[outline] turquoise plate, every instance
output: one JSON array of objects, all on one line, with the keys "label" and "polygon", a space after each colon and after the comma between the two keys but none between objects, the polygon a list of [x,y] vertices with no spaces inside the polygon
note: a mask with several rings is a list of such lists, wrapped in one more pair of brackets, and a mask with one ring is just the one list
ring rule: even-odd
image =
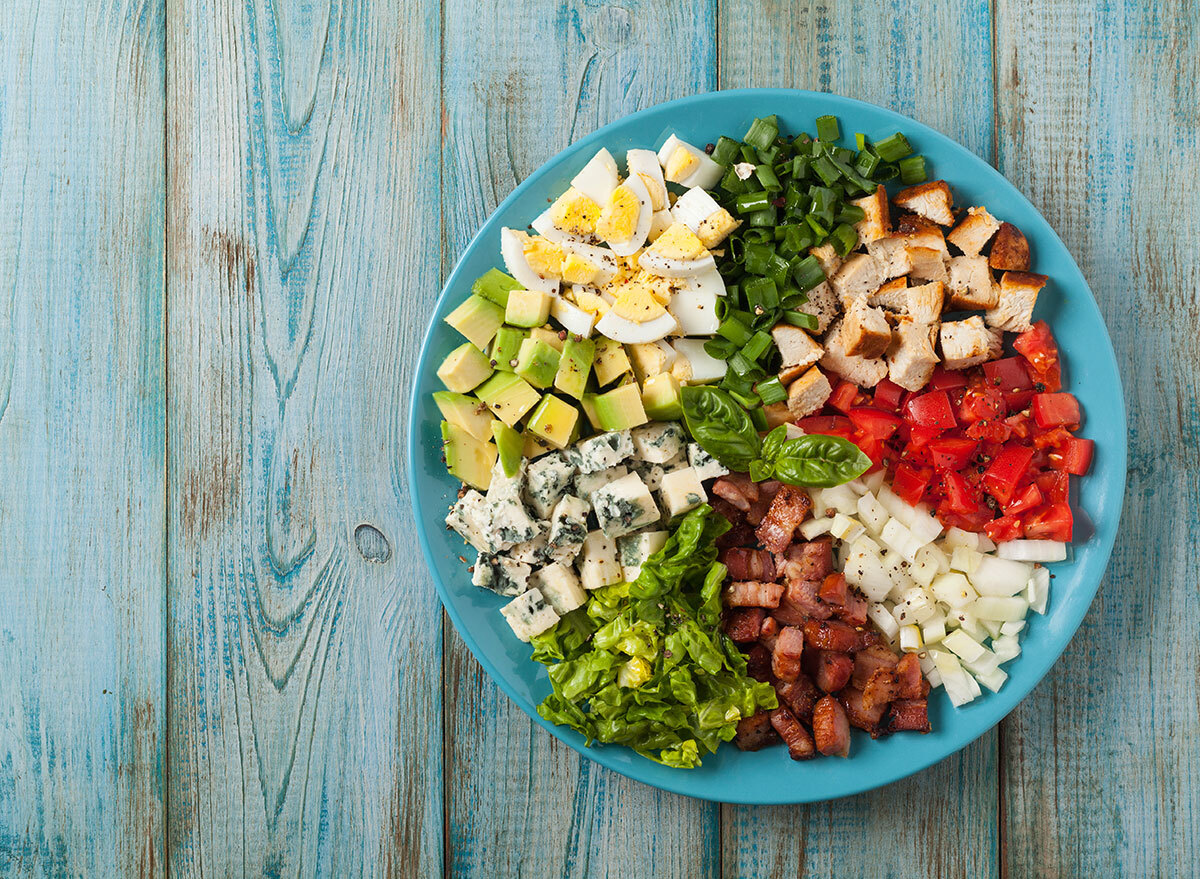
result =
[{"label": "turquoise plate", "polygon": [[[1105,324],[1087,283],[1059,237],[1026,198],[987,163],[942,134],[894,112],[856,100],[799,90],[753,89],[697,95],[637,112],[597,131],[550,159],[503,201],[468,246],[443,289],[424,341],[411,390],[407,473],[420,542],[441,599],[462,638],[489,674],[531,718],[584,756],[625,775],[665,790],[714,801],[767,804],[813,802],[854,794],[904,778],[960,750],[999,722],[1045,675],[1078,628],[1100,584],[1116,535],[1126,479],[1126,420],[1120,378]],[[1055,576],[1047,615],[1034,615],[1022,639],[1022,655],[1005,666],[1010,676],[999,693],[991,693],[957,710],[939,688],[932,693],[930,713],[934,731],[928,735],[902,734],[875,741],[855,730],[850,759],[824,758],[798,764],[780,746],[746,754],[727,744],[695,770],[667,768],[616,745],[585,747],[583,738],[572,730],[551,725],[537,715],[536,705],[551,690],[544,669],[529,659],[530,647],[514,638],[498,611],[504,599],[472,586],[461,557],[471,550],[442,521],[457,488],[440,459],[440,417],[430,395],[441,386],[434,373],[440,361],[462,339],[441,319],[468,294],[472,281],[490,267],[502,265],[499,244],[501,226],[524,228],[602,145],[620,158],[628,148],[658,148],[670,132],[701,146],[722,134],[741,137],[755,116],[778,114],[785,132],[812,131],[816,116],[838,115],[845,133],[859,131],[876,140],[901,129],[929,162],[931,176],[948,180],[960,205],[986,205],[993,214],[1018,226],[1030,240],[1034,270],[1051,278],[1038,303],[1037,316],[1050,322],[1064,355],[1066,388],[1077,395],[1087,415],[1083,434],[1097,441],[1092,474],[1078,482],[1076,541],[1070,561],[1050,566]]]}]

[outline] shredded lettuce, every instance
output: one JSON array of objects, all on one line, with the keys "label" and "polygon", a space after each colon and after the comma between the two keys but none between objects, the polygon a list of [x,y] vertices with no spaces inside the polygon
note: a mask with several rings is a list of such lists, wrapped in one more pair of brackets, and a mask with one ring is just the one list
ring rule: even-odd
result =
[{"label": "shredded lettuce", "polygon": [[586,605],[564,616],[554,627],[533,639],[533,659],[547,666],[553,691],[538,707],[539,714],[551,722],[571,727],[592,741],[628,746],[644,756],[672,767],[694,768],[722,742],[733,738],[738,720],[778,704],[774,688],[747,676],[745,657],[719,628],[721,587],[727,573],[717,559],[716,539],[731,527],[729,522],[704,504],[684,516],[661,550],[649,558],[634,583],[616,583],[593,591]]}]

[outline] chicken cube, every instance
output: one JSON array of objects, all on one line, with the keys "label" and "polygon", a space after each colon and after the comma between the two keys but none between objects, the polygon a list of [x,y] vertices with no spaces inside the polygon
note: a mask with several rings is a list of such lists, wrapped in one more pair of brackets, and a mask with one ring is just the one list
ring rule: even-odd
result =
[{"label": "chicken cube", "polygon": [[868,254],[856,253],[845,261],[834,276],[830,280],[831,285],[841,302],[844,310],[856,299],[867,296],[879,288],[885,279],[876,260]]},{"label": "chicken cube", "polygon": [[1000,227],[1000,222],[988,212],[985,207],[978,206],[968,208],[967,215],[946,237],[953,244],[966,256],[978,256],[982,249],[992,238]]},{"label": "chicken cube", "polygon": [[935,180],[909,187],[898,192],[893,201],[897,206],[944,226],[954,225],[954,218],[952,207],[953,198],[948,185],[944,180]]},{"label": "chicken cube", "polygon": [[802,376],[791,383],[788,387],[787,409],[793,418],[801,418],[818,411],[825,403],[832,392],[832,386],[821,370],[814,365]]},{"label": "chicken cube", "polygon": [[944,295],[944,284],[938,280],[926,284],[907,288],[907,305],[906,314],[918,323],[933,324],[939,321],[943,309]]},{"label": "chicken cube", "polygon": [[977,315],[961,321],[943,322],[940,329],[940,341],[943,360],[947,369],[959,370],[997,358],[1001,354],[1002,344],[1000,333],[985,326],[983,318]]},{"label": "chicken cube", "polygon": [[910,263],[909,276],[913,281],[940,281],[944,283],[949,280],[945,261],[940,251],[935,249],[910,245],[906,245],[906,252]]},{"label": "chicken cube", "polygon": [[873,294],[867,299],[868,305],[881,307],[889,311],[901,313],[906,312],[908,305],[908,297],[907,276],[902,276],[891,280],[884,284]]},{"label": "chicken cube", "polygon": [[937,224],[915,214],[905,214],[896,222],[896,234],[904,238],[909,246],[922,247],[937,250],[946,260],[950,256],[944,231]]},{"label": "chicken cube", "polygon": [[907,238],[900,236],[887,236],[875,240],[867,244],[867,253],[877,261],[884,279],[891,279],[906,275],[911,271],[912,263],[906,248],[911,245]]},{"label": "chicken cube", "polygon": [[919,391],[929,380],[938,361],[934,348],[937,330],[933,325],[916,321],[907,316],[902,316],[894,328],[893,341],[886,355],[889,380],[909,391]]},{"label": "chicken cube", "polygon": [[843,321],[841,338],[843,347],[847,354],[873,358],[883,356],[891,340],[891,329],[881,309],[869,306],[866,298],[855,299],[847,311]]},{"label": "chicken cube", "polygon": [[876,191],[870,195],[850,202],[864,211],[864,219],[855,224],[855,229],[861,242],[868,244],[890,234],[890,227],[889,208],[886,191],[883,185],[878,185]]},{"label": "chicken cube", "polygon": [[1047,277],[1039,274],[1011,271],[1003,273],[999,287],[998,300],[996,306],[986,312],[985,317],[987,324],[1000,330],[1018,333],[1031,329],[1032,315],[1040,290],[1046,285]]},{"label": "chicken cube", "polygon": [[842,342],[842,322],[838,321],[830,329],[825,338],[825,352],[820,361],[821,366],[862,387],[874,387],[887,375],[887,366],[883,358],[868,358],[847,353]]},{"label": "chicken cube", "polygon": [[782,365],[785,369],[795,367],[800,368],[801,373],[820,359],[824,349],[804,330],[786,323],[779,323],[771,330],[771,334],[782,357]]},{"label": "chicken cube", "polygon": [[831,278],[838,271],[841,266],[843,261],[835,249],[832,244],[824,244],[819,246],[811,248],[809,253],[816,258],[827,278]]},{"label": "chicken cube", "polygon": [[817,333],[824,333],[829,326],[841,314],[841,307],[837,296],[833,291],[828,282],[824,282],[807,292],[807,301],[800,306],[801,310],[814,316],[817,321]]},{"label": "chicken cube", "polygon": [[1028,271],[1031,265],[1029,245],[1025,237],[1017,227],[1007,222],[1002,222],[993,242],[989,256],[989,266],[999,271]]},{"label": "chicken cube", "polygon": [[951,309],[974,310],[993,308],[996,304],[996,294],[986,258],[982,256],[955,256],[949,260],[949,299],[947,306]]}]

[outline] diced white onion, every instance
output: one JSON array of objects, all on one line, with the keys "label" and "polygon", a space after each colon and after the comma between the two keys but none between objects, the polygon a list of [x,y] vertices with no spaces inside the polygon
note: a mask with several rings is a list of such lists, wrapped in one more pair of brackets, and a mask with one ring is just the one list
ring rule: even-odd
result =
[{"label": "diced white onion", "polygon": [[1001,543],[995,552],[999,558],[1027,562],[1054,562],[1066,560],[1067,555],[1067,547],[1066,543],[1049,540],[1019,539]]},{"label": "diced white onion", "polygon": [[884,485],[885,471],[881,469],[860,478],[870,492],[877,494],[880,488]]},{"label": "diced white onion", "polygon": [[1001,662],[1006,662],[1017,657],[1021,651],[1018,639],[1015,634],[1002,634],[1000,638],[993,639],[991,646],[993,651]]},{"label": "diced white onion", "polygon": [[829,531],[837,538],[848,541],[853,541],[865,533],[865,527],[859,522],[839,512],[833,519]]},{"label": "diced white onion", "polygon": [[997,668],[987,672],[974,675],[979,682],[993,692],[998,692],[1008,677],[1007,673],[1003,669]]},{"label": "diced white onion", "polygon": [[946,636],[946,615],[939,613],[935,613],[935,615],[924,622],[921,627],[922,637],[923,641],[927,644],[932,644],[942,641]]},{"label": "diced white onion", "polygon": [[915,508],[917,513],[908,524],[908,528],[922,545],[931,543],[939,537],[943,529],[941,522],[931,513],[924,503]]},{"label": "diced white onion", "polygon": [[922,649],[923,644],[919,627],[911,624],[900,627],[899,638],[901,650],[905,652],[916,652]]},{"label": "diced white onion", "polygon": [[1023,620],[1029,609],[1029,604],[1023,597],[1008,597],[982,596],[971,605],[972,612],[981,620],[997,621],[1003,623]]},{"label": "diced white onion", "polygon": [[946,651],[936,650],[930,650],[929,653],[933,660],[948,695],[955,706],[960,706],[968,703],[975,698],[973,681],[961,666],[957,658],[952,654]]},{"label": "diced white onion", "polygon": [[826,517],[805,520],[798,529],[804,540],[811,541],[819,536],[829,532],[834,519]]},{"label": "diced white onion", "polygon": [[1017,635],[1024,629],[1027,624],[1025,619],[1017,621],[1007,622],[1001,626],[1001,631],[1002,635]]},{"label": "diced white onion", "polygon": [[860,521],[874,534],[879,535],[889,519],[887,511],[872,494],[867,493],[859,497],[857,504],[857,510]]},{"label": "diced white onion", "polygon": [[864,536],[859,538],[851,547],[843,568],[843,572],[849,584],[859,588],[870,601],[878,602],[887,596],[892,587],[892,582],[878,555],[867,546],[869,539]]},{"label": "diced white onion", "polygon": [[900,523],[907,526],[913,520],[916,515],[915,509],[893,492],[888,486],[884,485],[876,492],[877,499],[889,513],[893,517],[900,520]]},{"label": "diced white onion", "polygon": [[947,532],[943,542],[947,549],[952,549],[960,546],[964,546],[979,551],[979,534],[966,531],[957,527],[950,527]]},{"label": "diced white onion", "polygon": [[881,532],[880,539],[885,545],[901,554],[909,561],[915,563],[917,553],[925,546],[914,535],[912,531],[900,523],[897,519],[893,518],[888,521]]},{"label": "diced white onion", "polygon": [[1026,595],[1030,603],[1031,609],[1040,614],[1045,614],[1047,606],[1050,584],[1050,575],[1049,570],[1043,567],[1036,567],[1033,572],[1027,587]]},{"label": "diced white onion", "polygon": [[894,639],[898,633],[899,627],[891,613],[885,605],[876,603],[870,606],[867,613],[868,617],[882,632],[889,640]]},{"label": "diced white onion", "polygon": [[982,555],[969,547],[961,546],[956,546],[951,555],[950,563],[951,569],[968,575],[973,574],[978,567]]},{"label": "diced white onion", "polygon": [[982,645],[963,630],[959,629],[949,634],[942,643],[962,659],[968,661],[972,661],[982,655],[985,649]]},{"label": "diced white onion", "polygon": [[848,516],[856,515],[858,497],[846,484],[830,488],[822,489],[821,494],[821,502],[824,507],[818,507],[816,511],[821,512],[825,509],[831,508]]},{"label": "diced white onion", "polygon": [[977,599],[977,593],[963,574],[956,572],[949,572],[937,576],[930,585],[931,592],[937,599],[952,608],[958,609],[963,608]]},{"label": "diced white onion", "polygon": [[981,595],[1012,596],[1026,587],[1033,572],[1032,566],[1026,563],[997,558],[993,556],[983,556],[971,580],[972,584]]}]

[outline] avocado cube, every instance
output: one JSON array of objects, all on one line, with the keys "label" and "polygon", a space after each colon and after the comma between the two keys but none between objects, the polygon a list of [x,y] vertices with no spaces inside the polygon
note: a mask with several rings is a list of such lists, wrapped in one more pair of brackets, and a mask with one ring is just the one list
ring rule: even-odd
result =
[{"label": "avocado cube", "polygon": [[522,416],[537,404],[540,396],[536,390],[520,377],[509,373],[497,372],[476,390],[476,394],[500,420],[511,427],[516,425]]},{"label": "avocado cube", "polygon": [[642,389],[642,402],[647,415],[654,420],[676,420],[682,417],[681,388],[678,379],[669,373],[664,373],[647,378]]},{"label": "avocado cube", "polygon": [[476,280],[472,286],[472,293],[489,300],[503,308],[507,306],[509,291],[522,286],[515,279],[497,268],[492,268]]},{"label": "avocado cube", "polygon": [[504,311],[504,321],[511,325],[529,328],[540,326],[548,321],[551,302],[551,298],[546,292],[521,289],[514,289],[509,292],[507,305]]},{"label": "avocado cube", "polygon": [[614,340],[602,337],[596,340],[595,354],[593,367],[598,384],[602,387],[614,381],[631,370],[631,363],[622,345]]},{"label": "avocado cube", "polygon": [[548,326],[536,327],[529,331],[531,338],[538,339],[553,347],[557,351],[561,353],[564,346],[564,340],[567,334],[554,330]]},{"label": "avocado cube", "polygon": [[599,395],[592,393],[586,393],[580,398],[580,405],[592,427],[597,430],[602,430],[596,408],[596,401]]},{"label": "avocado cube", "polygon": [[531,460],[535,459],[554,450],[554,447],[540,437],[527,431],[522,434],[523,446],[522,453],[524,458]]},{"label": "avocado cube", "polygon": [[437,371],[438,376],[451,392],[464,393],[475,388],[492,374],[493,370],[488,357],[469,341],[455,349],[447,356]]},{"label": "avocado cube", "polygon": [[570,441],[578,420],[579,412],[575,407],[548,393],[533,411],[528,422],[528,430],[558,448],[564,448]]},{"label": "avocado cube", "polygon": [[447,391],[433,392],[433,398],[445,420],[462,428],[479,441],[486,442],[493,437],[493,425],[499,424],[480,400],[464,394]]},{"label": "avocado cube", "polygon": [[493,302],[476,295],[472,295],[446,317],[445,321],[464,336],[481,351],[486,348],[504,321],[504,309]]},{"label": "avocado cube", "polygon": [[598,396],[595,401],[596,413],[602,429],[608,431],[622,430],[638,426],[647,422],[648,418],[643,406],[640,389],[636,383],[630,383]]},{"label": "avocado cube", "polygon": [[490,350],[490,358],[495,369],[512,373],[516,367],[516,363],[521,344],[528,336],[528,332],[523,329],[507,326],[503,326],[498,329]]},{"label": "avocado cube", "polygon": [[550,387],[553,383],[559,367],[560,357],[559,352],[541,340],[530,337],[523,341],[519,350],[515,372],[533,386],[542,389]]},{"label": "avocado cube", "polygon": [[443,441],[443,451],[448,471],[463,482],[477,489],[485,490],[489,487],[492,475],[492,470],[498,454],[496,447],[490,443],[481,442],[459,426],[443,420],[441,426]]},{"label": "avocado cube", "polygon": [[498,452],[501,469],[506,477],[511,478],[517,475],[523,456],[524,441],[522,435],[513,428],[493,418],[491,428]]},{"label": "avocado cube", "polygon": [[556,389],[577,399],[583,396],[595,356],[595,343],[589,339],[578,339],[571,337],[565,341],[554,383]]}]

